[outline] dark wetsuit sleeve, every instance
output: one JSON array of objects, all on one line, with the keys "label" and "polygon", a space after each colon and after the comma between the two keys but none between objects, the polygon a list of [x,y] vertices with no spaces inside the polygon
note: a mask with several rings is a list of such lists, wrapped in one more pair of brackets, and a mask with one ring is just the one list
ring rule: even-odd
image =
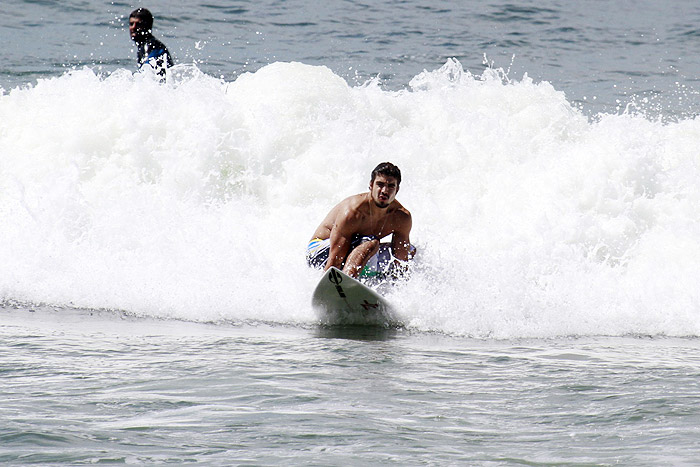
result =
[{"label": "dark wetsuit sleeve", "polygon": [[156,67],[161,69],[170,67],[174,64],[170,53],[165,45],[154,37],[151,36],[143,42],[138,43],[137,48],[137,59],[140,67],[146,63],[150,63]]}]

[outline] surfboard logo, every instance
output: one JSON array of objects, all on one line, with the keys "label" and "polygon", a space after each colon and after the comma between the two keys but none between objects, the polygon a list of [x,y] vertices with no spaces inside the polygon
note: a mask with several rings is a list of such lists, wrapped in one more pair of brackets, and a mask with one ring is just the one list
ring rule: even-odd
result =
[{"label": "surfboard logo", "polygon": [[329,276],[329,280],[334,284],[337,292],[341,298],[346,298],[346,295],[343,290],[340,284],[343,280],[342,275],[335,270],[336,269],[331,269]]},{"label": "surfboard logo", "polygon": [[363,303],[360,305],[362,306],[364,310],[368,311],[370,308],[373,309],[378,309],[379,305],[378,303],[374,303],[374,304],[369,302],[365,299]]},{"label": "surfboard logo", "polygon": [[341,275],[335,270],[331,270],[330,274],[329,275],[329,280],[333,283],[337,285],[341,283],[343,279]]}]

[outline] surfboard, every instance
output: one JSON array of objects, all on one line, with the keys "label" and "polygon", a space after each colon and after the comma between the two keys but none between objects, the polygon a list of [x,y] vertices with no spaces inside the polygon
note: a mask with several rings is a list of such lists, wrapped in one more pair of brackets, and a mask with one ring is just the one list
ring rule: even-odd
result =
[{"label": "surfboard", "polygon": [[388,301],[374,290],[363,283],[347,275],[335,267],[330,267],[320,280],[312,296],[312,305],[318,313],[322,324],[327,325],[354,325],[391,327],[400,325],[392,308]]}]

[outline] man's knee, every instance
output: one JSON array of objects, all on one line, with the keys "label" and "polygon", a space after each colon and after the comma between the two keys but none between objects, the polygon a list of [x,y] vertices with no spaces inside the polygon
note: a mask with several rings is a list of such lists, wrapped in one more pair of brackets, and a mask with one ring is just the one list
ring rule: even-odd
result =
[{"label": "man's knee", "polygon": [[367,260],[378,252],[380,243],[378,239],[371,239],[362,242],[353,249],[348,256],[348,262],[356,264],[364,265]]},{"label": "man's knee", "polygon": [[377,253],[379,248],[380,242],[378,239],[373,239],[363,243],[364,246],[365,244],[368,252],[368,255],[371,256]]}]

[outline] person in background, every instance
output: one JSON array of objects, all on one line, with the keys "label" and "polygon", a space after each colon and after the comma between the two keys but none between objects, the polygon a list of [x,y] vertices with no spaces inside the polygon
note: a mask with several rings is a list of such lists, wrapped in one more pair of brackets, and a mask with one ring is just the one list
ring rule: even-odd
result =
[{"label": "person in background", "polygon": [[137,59],[140,70],[149,65],[159,76],[165,77],[166,69],[173,66],[173,60],[166,46],[152,35],[153,20],[153,16],[149,10],[145,8],[138,8],[131,13],[129,19],[129,30],[131,38],[136,44],[137,48]]}]

